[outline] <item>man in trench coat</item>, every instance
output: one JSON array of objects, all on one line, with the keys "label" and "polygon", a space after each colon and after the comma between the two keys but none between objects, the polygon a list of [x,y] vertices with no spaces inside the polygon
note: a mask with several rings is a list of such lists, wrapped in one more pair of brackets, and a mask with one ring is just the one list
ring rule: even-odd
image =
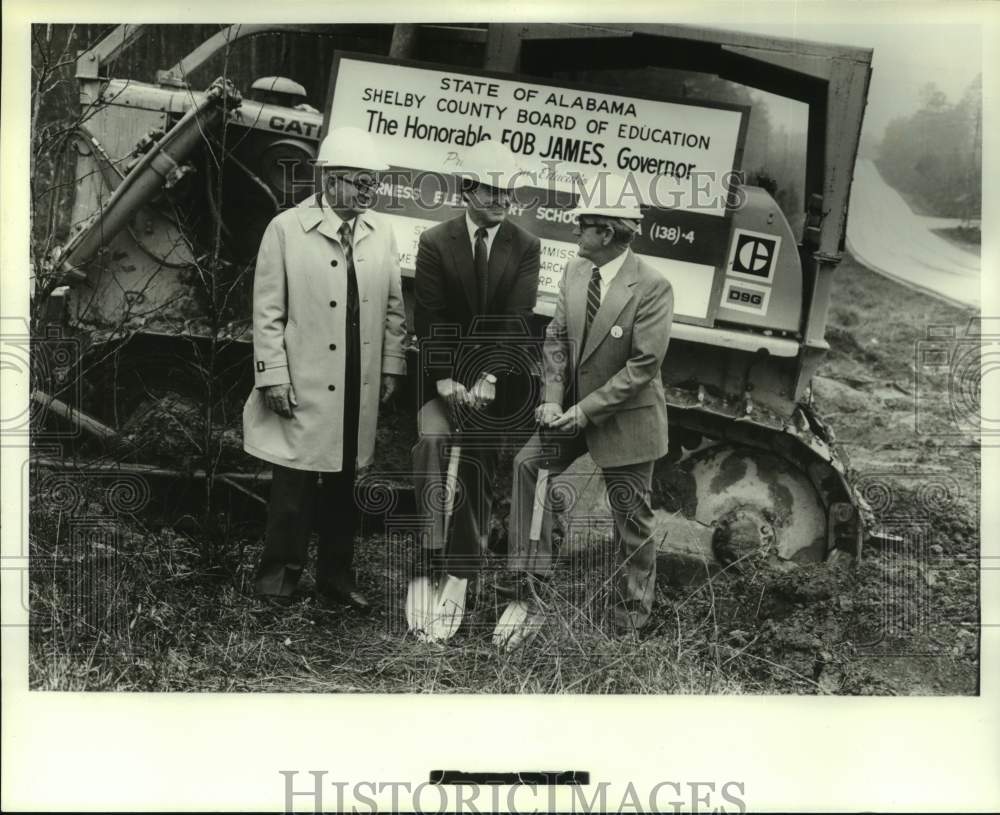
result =
[{"label": "man in trench coat", "polygon": [[[244,450],[274,465],[265,545],[256,578],[256,595],[288,603],[306,564],[309,533],[314,521],[320,532],[315,586],[321,598],[365,609],[369,603],[355,583],[352,568],[356,508],[353,493],[355,470],[372,462],[379,403],[388,399],[405,373],[404,316],[397,248],[390,225],[368,209],[374,201],[375,172],[386,169],[367,133],[354,127],[332,130],[321,146],[317,161],[322,167],[322,190],[274,218],[267,227],[258,254],[253,293],[254,388],[244,408]],[[317,474],[322,476],[317,497]]]}]

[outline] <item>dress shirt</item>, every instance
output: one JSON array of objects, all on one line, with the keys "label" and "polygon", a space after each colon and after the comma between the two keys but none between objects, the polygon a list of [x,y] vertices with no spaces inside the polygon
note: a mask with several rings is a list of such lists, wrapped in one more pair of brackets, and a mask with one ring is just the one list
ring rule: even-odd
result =
[{"label": "dress shirt", "polygon": [[[337,214],[325,198],[325,196],[321,196],[320,205],[323,211],[323,215],[333,232],[333,234],[339,234],[340,226],[345,222]],[[351,227],[351,241],[353,249],[353,237],[356,226],[357,216],[348,221]]]},{"label": "dress shirt", "polygon": [[627,249],[616,257],[599,267],[599,271],[601,279],[601,289],[600,294],[602,303],[613,280],[623,265],[630,250]]},{"label": "dress shirt", "polygon": [[[473,255],[475,255],[476,232],[480,227],[474,223],[466,211],[465,219]],[[486,239],[487,257],[488,257],[499,228],[501,224],[497,224],[491,227],[486,227]]]}]

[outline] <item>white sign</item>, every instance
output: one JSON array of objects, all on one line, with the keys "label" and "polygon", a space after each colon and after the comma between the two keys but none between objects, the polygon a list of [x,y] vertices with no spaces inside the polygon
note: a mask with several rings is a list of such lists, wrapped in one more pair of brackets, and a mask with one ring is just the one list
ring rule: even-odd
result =
[{"label": "white sign", "polygon": [[637,199],[650,207],[633,248],[673,284],[676,319],[706,324],[713,318],[712,292],[721,289],[720,276],[728,241],[727,196],[740,149],[746,108],[730,105],[659,101],[549,85],[537,82],[372,59],[339,56],[328,119],[329,127],[354,126],[370,132],[384,160],[400,173],[387,175],[380,186],[378,210],[389,216],[396,235],[403,273],[413,274],[420,232],[461,212],[461,200],[451,175],[462,168],[464,152],[484,138],[506,144],[517,160],[528,195],[519,194],[507,217],[542,239],[537,312],[551,315],[565,263],[576,255],[573,215],[568,208],[581,188],[592,191],[600,173],[614,173],[627,178],[627,202]]},{"label": "white sign", "polygon": [[720,217],[725,214],[727,181],[735,163],[743,111],[739,109],[650,100],[563,88],[514,79],[504,79],[344,57],[340,59],[331,111],[330,126],[356,126],[371,132],[381,152],[393,166],[435,172],[450,172],[459,166],[463,150],[487,137],[508,145],[536,187],[574,190],[574,173],[587,185],[598,170],[632,175],[645,204],[663,208],[688,209]]}]

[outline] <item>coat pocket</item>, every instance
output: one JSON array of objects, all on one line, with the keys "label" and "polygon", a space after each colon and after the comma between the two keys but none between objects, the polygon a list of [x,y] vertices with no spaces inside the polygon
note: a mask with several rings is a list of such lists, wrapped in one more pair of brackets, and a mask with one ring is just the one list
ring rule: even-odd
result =
[{"label": "coat pocket", "polygon": [[652,407],[658,404],[662,400],[653,386],[647,386],[629,400],[621,404],[617,409],[621,411],[626,411],[646,407]]}]

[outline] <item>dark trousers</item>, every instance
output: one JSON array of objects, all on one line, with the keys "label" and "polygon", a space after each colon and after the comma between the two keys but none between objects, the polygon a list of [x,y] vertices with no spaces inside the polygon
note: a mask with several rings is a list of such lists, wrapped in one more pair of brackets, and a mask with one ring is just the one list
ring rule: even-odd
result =
[{"label": "dark trousers", "polygon": [[317,484],[318,473],[275,465],[270,495],[265,545],[256,580],[256,593],[260,595],[291,596],[307,562],[309,537],[313,527],[318,528],[319,535],[316,583],[319,590],[346,576],[351,577],[354,547],[354,534],[357,512],[353,494],[355,470],[353,466],[338,473],[322,473],[322,484]]},{"label": "dark trousers", "polygon": [[[515,457],[508,544],[508,565],[510,569],[549,576],[553,567],[552,535],[553,523],[553,480],[587,449],[584,434],[568,435],[547,432],[543,439],[537,432]],[[616,598],[614,614],[618,625],[639,628],[648,621],[654,598],[656,567],[656,544],[652,536],[653,516],[649,497],[653,467],[652,461],[601,469],[613,519],[615,544],[618,552],[618,565],[613,581]],[[549,471],[548,491],[541,504],[541,521],[538,540],[531,540],[531,528],[539,471],[543,468]],[[570,503],[562,509],[572,513],[577,484],[568,484],[557,492]]]},{"label": "dark trousers", "polygon": [[332,473],[292,469],[279,465],[274,465],[268,512],[265,545],[256,578],[255,590],[258,595],[291,596],[307,563],[309,535],[314,527],[319,533],[316,579],[317,588],[322,591],[338,580],[353,579],[352,570],[357,509],[354,496],[360,411],[360,358],[359,319],[356,286],[353,270],[349,270],[348,303],[348,321],[346,333],[346,359],[342,471]]},{"label": "dark trousers", "polygon": [[[494,494],[494,480],[500,440],[483,434],[453,434],[447,407],[441,398],[435,397],[423,405],[418,414],[418,441],[412,450],[413,478],[418,509],[423,525],[419,535],[423,547],[447,554],[449,573],[459,577],[471,577],[478,572],[488,539]],[[457,443],[461,445],[457,495],[454,504],[449,536],[445,527],[444,498],[450,448]]]}]

